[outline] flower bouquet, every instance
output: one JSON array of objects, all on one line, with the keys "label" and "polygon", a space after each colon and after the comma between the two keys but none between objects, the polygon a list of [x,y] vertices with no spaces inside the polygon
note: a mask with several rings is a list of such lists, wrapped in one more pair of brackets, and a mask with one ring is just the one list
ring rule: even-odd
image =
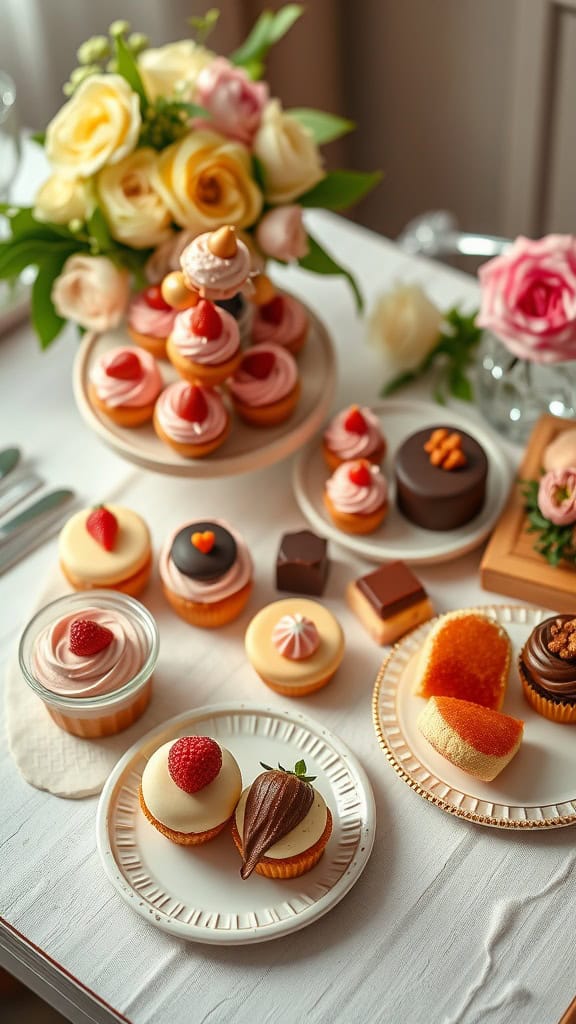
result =
[{"label": "flower bouquet", "polygon": [[78,65],[63,89],[69,98],[37,141],[44,146],[53,173],[38,191],[33,208],[0,207],[8,220],[11,236],[0,245],[0,278],[13,279],[29,266],[37,268],[32,293],[32,320],[42,347],[49,346],[69,319],[84,329],[105,330],[118,324],[125,314],[132,288],[156,283],[178,266],[178,257],[187,244],[198,235],[226,224],[234,226],[251,250],[255,267],[267,260],[294,261],[307,270],[346,277],[361,308],[362,298],[352,274],[337,263],[305,229],[302,213],[309,206],[340,210],[356,202],[378,182],[380,174],[324,170],[319,146],[350,131],[354,125],[342,118],[310,109],[284,110],[262,79],[267,52],[303,13],[299,5],[289,4],[274,13],[263,12],[244,44],[227,58],[218,56],[204,44],[219,15],[214,9],[203,18],[190,19],[195,37],[154,49],[123,20],[110,25],[109,35],[91,38],[78,49]]}]

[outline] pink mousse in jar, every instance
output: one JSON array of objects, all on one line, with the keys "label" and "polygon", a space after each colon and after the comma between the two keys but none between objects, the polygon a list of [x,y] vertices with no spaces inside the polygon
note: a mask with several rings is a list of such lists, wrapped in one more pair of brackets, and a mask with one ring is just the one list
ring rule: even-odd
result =
[{"label": "pink mousse in jar", "polygon": [[41,698],[54,721],[66,731],[78,736],[93,738],[114,734],[131,725],[145,710],[151,695],[152,676],[158,656],[158,631],[154,620],[146,608],[133,598],[115,591],[94,590],[65,596],[44,607],[29,623],[20,641],[19,654],[20,667],[29,686]]}]

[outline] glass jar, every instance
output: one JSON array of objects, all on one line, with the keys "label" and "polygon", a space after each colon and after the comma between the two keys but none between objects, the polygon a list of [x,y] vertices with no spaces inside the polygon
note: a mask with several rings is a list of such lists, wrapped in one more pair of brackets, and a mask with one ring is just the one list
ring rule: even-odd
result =
[{"label": "glass jar", "polygon": [[478,407],[491,425],[508,440],[518,444],[524,444],[540,416],[547,413],[564,418],[576,417],[576,362],[542,364],[517,358],[491,331],[484,331],[477,350],[476,361],[475,396]]},{"label": "glass jar", "polygon": [[[45,606],[31,619],[20,640],[19,651],[20,668],[28,685],[41,699],[56,724],[67,732],[86,738],[98,738],[117,733],[133,724],[145,710],[150,700],[153,674],[157,661],[159,646],[158,628],[150,612],[137,600],[117,591],[96,589],[89,592],[80,592],[62,597]],[[109,683],[122,654],[121,645],[118,651],[118,662],[108,660],[103,676],[98,674],[98,662],[86,667],[78,667],[80,656],[62,656],[62,645],[68,635],[68,624],[58,637],[51,632],[60,624],[90,616],[89,609],[104,613],[114,630],[113,622],[120,621],[118,637],[127,637],[125,648],[130,642],[135,652],[128,679],[125,670],[115,690]],[[44,669],[37,658],[38,642],[43,636],[42,647],[49,646],[49,663]],[[55,680],[55,690],[50,688],[49,673]],[[42,655],[42,664],[47,660]],[[89,687],[91,694],[85,695]]]}]

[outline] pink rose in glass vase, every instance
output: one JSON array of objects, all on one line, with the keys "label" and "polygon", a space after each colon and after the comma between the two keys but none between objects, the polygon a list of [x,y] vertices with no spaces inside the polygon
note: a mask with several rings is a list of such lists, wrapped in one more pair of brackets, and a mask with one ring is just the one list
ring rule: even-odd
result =
[{"label": "pink rose in glass vase", "polygon": [[542,515],[558,526],[566,526],[576,523],[576,467],[567,469],[550,471],[543,476],[540,482],[538,493],[538,506]]},{"label": "pink rose in glass vase", "polygon": [[263,109],[268,99],[268,86],[264,83],[251,81],[245,71],[233,65],[224,58],[217,58],[200,72],[196,82],[195,101],[209,112],[209,122],[201,121],[200,126],[212,128],[229,138],[234,139],[250,146],[259,127]]},{"label": "pink rose in glass vase", "polygon": [[576,359],[576,238],[568,235],[550,235],[536,241],[519,236],[506,253],[491,260],[481,266],[478,272],[482,289],[480,310],[477,320],[478,325],[492,331],[517,358],[542,363],[562,362]]}]

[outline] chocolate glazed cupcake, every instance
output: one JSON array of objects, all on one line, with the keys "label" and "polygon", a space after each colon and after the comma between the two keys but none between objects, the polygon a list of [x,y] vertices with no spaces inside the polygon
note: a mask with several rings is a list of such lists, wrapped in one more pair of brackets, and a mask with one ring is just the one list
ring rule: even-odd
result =
[{"label": "chocolate glazed cupcake", "polygon": [[566,614],[549,617],[534,628],[521,652],[519,660],[519,672],[525,696],[530,705],[541,715],[553,721],[564,723],[576,723],[576,616]]}]

